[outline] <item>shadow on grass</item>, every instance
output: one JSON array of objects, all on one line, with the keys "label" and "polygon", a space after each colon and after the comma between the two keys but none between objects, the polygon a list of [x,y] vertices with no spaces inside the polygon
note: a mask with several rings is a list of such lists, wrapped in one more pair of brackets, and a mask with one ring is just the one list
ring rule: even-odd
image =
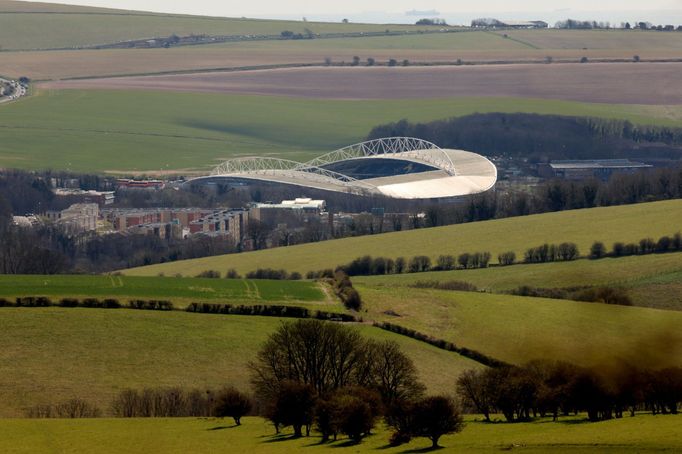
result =
[{"label": "shadow on grass", "polygon": [[300,439],[305,437],[298,437],[292,434],[281,434],[277,435],[273,435],[268,437],[268,439],[262,441],[262,443],[273,443],[282,442]]},{"label": "shadow on grass", "polygon": [[582,418],[584,419],[559,419],[556,421],[554,421],[555,424],[572,425],[593,424],[594,422],[586,418]]},{"label": "shadow on grass", "polygon": [[401,450],[401,454],[415,454],[433,452],[444,449],[446,448],[442,446],[432,447],[430,446],[428,447],[416,449],[409,449],[402,451]]},{"label": "shadow on grass", "polygon": [[238,425],[234,424],[235,425],[227,426],[220,426],[212,427],[205,430],[209,431],[214,431],[219,430],[230,429],[234,428],[239,427]]}]

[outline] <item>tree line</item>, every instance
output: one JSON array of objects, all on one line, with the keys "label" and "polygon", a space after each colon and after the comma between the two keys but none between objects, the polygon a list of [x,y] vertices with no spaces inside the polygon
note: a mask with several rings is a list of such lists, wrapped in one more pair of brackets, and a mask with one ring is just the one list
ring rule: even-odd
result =
[{"label": "tree line", "polygon": [[529,160],[531,162],[544,162],[552,160],[576,159],[636,158],[641,156],[679,160],[682,156],[682,128],[642,125],[638,125],[622,120],[519,113],[488,113],[470,115],[425,123],[412,123],[404,120],[374,127],[367,136],[368,140],[384,137],[406,136],[419,138],[436,143],[443,148],[463,149],[476,152],[486,156],[503,156]]},{"label": "tree line", "polygon": [[621,418],[628,413],[634,417],[637,410],[646,410],[656,414],[677,414],[682,398],[682,368],[649,369],[627,364],[612,368],[581,367],[564,361],[536,360],[521,366],[506,365],[501,367],[466,371],[457,379],[457,392],[467,406],[490,421],[493,413],[502,413],[508,422],[526,421],[536,417],[552,416],[555,421],[561,416],[575,415],[581,412],[587,413],[589,421],[600,421],[615,418]]}]

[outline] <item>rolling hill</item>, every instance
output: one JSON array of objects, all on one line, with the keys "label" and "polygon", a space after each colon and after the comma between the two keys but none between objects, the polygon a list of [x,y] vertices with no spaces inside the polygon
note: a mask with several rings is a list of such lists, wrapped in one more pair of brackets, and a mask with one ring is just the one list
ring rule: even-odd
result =
[{"label": "rolling hill", "polygon": [[426,255],[435,260],[441,254],[457,255],[466,252],[491,252],[494,262],[498,254],[507,251],[515,251],[518,257],[522,257],[527,248],[549,243],[575,242],[584,255],[594,241],[601,241],[610,246],[615,241],[634,242],[647,237],[655,238],[676,233],[682,224],[682,199],[642,204],[575,210],[432,228],[358,237],[237,254],[220,256],[162,264],[126,270],[124,274],[152,276],[162,272],[169,276],[178,273],[192,276],[202,271],[213,269],[222,270],[232,267],[243,273],[266,267],[291,271],[305,272],[338,266],[363,255],[382,256],[392,258]]}]

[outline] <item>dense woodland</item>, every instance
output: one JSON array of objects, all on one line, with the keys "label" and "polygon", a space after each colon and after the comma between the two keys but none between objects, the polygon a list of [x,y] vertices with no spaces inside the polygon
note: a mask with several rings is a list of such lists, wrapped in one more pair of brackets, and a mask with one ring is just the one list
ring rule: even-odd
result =
[{"label": "dense woodland", "polygon": [[368,139],[399,136],[416,137],[433,142],[444,148],[463,149],[476,152],[486,156],[502,156],[520,159],[531,162],[546,162],[550,160],[581,159],[631,158],[649,161],[670,159],[675,160],[682,158],[682,129],[652,126],[634,125],[628,121],[581,117],[513,113],[489,113],[472,115],[425,123],[411,123],[406,120],[375,127],[369,134]]}]

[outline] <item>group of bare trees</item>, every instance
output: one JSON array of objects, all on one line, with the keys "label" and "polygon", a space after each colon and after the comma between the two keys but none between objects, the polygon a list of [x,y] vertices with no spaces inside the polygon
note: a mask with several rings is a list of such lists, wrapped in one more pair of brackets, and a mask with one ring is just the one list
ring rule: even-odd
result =
[{"label": "group of bare trees", "polygon": [[[300,320],[295,322],[283,324],[268,339],[250,365],[255,392],[267,418],[272,421],[278,431],[281,427],[292,426],[295,436],[307,435],[313,427],[320,431],[325,441],[342,433],[357,442],[370,432],[381,415],[401,435],[394,437],[394,442],[404,442],[414,436],[428,436],[436,446],[440,435],[460,430],[462,425],[459,411],[447,397],[424,398],[424,386],[418,381],[416,368],[395,342],[369,340],[361,336],[357,330],[338,324],[309,320]],[[429,416],[439,414],[437,421]]]},{"label": "group of bare trees", "polygon": [[637,410],[648,410],[655,414],[677,414],[682,400],[682,368],[673,368],[650,370],[631,365],[627,365],[614,368],[587,368],[560,361],[534,361],[522,366],[504,366],[495,368],[465,371],[457,380],[457,392],[471,409],[481,414],[489,421],[493,413],[501,412],[508,422],[528,420],[538,416],[552,416],[555,421],[560,417],[585,412],[591,422],[622,417],[625,412],[634,417]]}]

